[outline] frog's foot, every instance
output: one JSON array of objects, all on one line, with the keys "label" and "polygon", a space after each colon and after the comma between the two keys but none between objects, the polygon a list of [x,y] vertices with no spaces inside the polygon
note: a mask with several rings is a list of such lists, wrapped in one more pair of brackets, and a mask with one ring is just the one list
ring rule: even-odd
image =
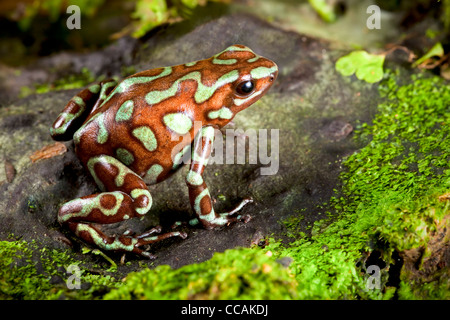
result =
[{"label": "frog's foot", "polygon": [[[168,238],[175,237],[179,237],[183,239],[187,238],[187,234],[184,232],[170,232],[153,236],[150,235],[158,231],[156,231],[150,232],[154,229],[158,229],[157,228],[153,228],[153,229],[148,232],[147,232],[136,237],[137,238],[137,242],[135,246],[134,252],[137,253],[142,256],[146,257],[150,259],[155,259],[156,257],[148,252],[148,251],[143,250],[139,247],[151,244]],[[159,229],[160,233],[161,229]]]},{"label": "frog's foot", "polygon": [[123,235],[117,236],[109,236],[104,233],[98,228],[91,224],[78,222],[69,222],[68,225],[71,230],[79,237],[88,243],[95,245],[101,249],[106,250],[120,251],[127,252],[131,252],[151,259],[155,258],[152,254],[140,248],[140,247],[154,243],[172,237],[180,237],[183,239],[187,237],[187,234],[183,232],[171,232],[163,234],[153,235],[155,233],[159,231],[160,233],[160,228],[154,228],[140,235],[136,236]]},{"label": "frog's foot", "polygon": [[[141,234],[137,237],[140,238],[146,237],[148,236],[155,233],[157,234],[161,233],[162,229],[162,227],[161,226],[158,226],[154,227],[144,233]],[[126,229],[122,234],[124,236],[135,236],[136,234],[137,233],[130,229]]]},{"label": "frog's foot", "polygon": [[136,237],[139,238],[144,238],[150,236],[152,234],[157,234],[161,233],[162,229],[162,227],[158,225],[159,226],[154,227],[147,231],[143,233]]},{"label": "frog's foot", "polygon": [[251,216],[247,214],[242,215],[237,213],[248,203],[252,203],[253,199],[249,198],[245,198],[240,204],[230,211],[222,213],[215,213],[213,208],[208,214],[202,214],[195,218],[189,221],[189,225],[195,225],[201,223],[205,229],[211,229],[224,226],[236,222],[240,221],[246,223],[251,220]]},{"label": "frog's foot", "polygon": [[183,239],[184,239],[188,236],[185,232],[175,231],[174,232],[170,232],[162,234],[152,236],[147,233],[134,237],[138,240],[135,246],[138,247],[145,245],[151,244],[172,237],[179,237]]}]

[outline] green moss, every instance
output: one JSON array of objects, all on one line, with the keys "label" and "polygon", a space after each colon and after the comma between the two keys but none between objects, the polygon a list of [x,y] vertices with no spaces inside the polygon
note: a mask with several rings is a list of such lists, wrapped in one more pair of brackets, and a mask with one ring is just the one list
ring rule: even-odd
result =
[{"label": "green moss", "polygon": [[[286,236],[290,237],[291,238],[297,238],[300,236],[304,236],[303,229],[303,224],[304,216],[300,214],[296,216],[294,216],[294,215],[281,221],[287,231]],[[298,210],[298,213],[304,212],[306,210]]]},{"label": "green moss", "polygon": [[[91,299],[100,298],[109,288],[113,288],[121,284],[109,275],[93,275],[86,271],[76,259],[65,251],[53,250],[49,250],[44,247],[40,248],[34,243],[28,243],[24,241],[0,241],[0,299],[57,299],[61,298],[72,299]],[[70,289],[66,283],[73,283],[72,273],[65,273],[70,265],[79,267],[80,271],[80,290],[76,289]]]},{"label": "green moss", "polygon": [[398,294],[402,299],[419,300],[423,299],[432,300],[450,300],[450,287],[448,279],[444,279],[427,283],[415,282],[410,283],[407,281],[402,281],[398,290]]},{"label": "green moss", "polygon": [[[442,219],[449,214],[449,202],[438,201],[439,196],[450,189],[450,172],[449,168],[450,152],[450,116],[448,105],[450,98],[450,87],[439,77],[427,78],[413,75],[411,84],[396,85],[396,74],[390,73],[380,86],[380,92],[386,101],[378,106],[379,111],[371,125],[365,123],[356,131],[356,137],[362,142],[366,141],[367,146],[343,161],[346,169],[341,178],[343,183],[342,196],[331,199],[329,212],[338,212],[328,219],[317,222],[311,237],[302,236],[289,245],[272,244],[272,250],[281,256],[290,256],[295,260],[291,267],[299,284],[299,298],[316,299],[367,298],[376,299],[393,297],[394,290],[383,285],[380,290],[366,290],[367,277],[365,273],[364,254],[368,255],[375,250],[381,251],[383,260],[388,264],[380,273],[387,275],[393,266],[392,253],[417,248],[424,248],[426,252],[429,239]],[[418,287],[403,273],[401,286],[397,293],[399,298],[411,298],[410,292],[423,292],[422,298],[435,297],[445,298],[448,288],[448,280],[441,284],[427,284],[428,287],[441,288],[437,291]]]},{"label": "green moss", "polygon": [[328,1],[322,0],[308,0],[308,1],[311,6],[324,21],[327,22],[332,23],[330,22],[335,22],[337,18],[333,5],[331,5]]},{"label": "green moss", "polygon": [[45,93],[50,91],[59,90],[65,90],[85,87],[89,84],[95,81],[101,81],[104,77],[95,78],[87,68],[83,68],[80,74],[72,74],[67,77],[59,79],[50,84],[46,83],[42,84],[38,84],[31,88],[26,86],[22,87],[20,91],[19,97],[23,98],[31,94],[38,93]]},{"label": "green moss", "polygon": [[[53,0],[51,1],[36,1],[24,7],[24,11],[20,18],[18,22],[19,27],[24,31],[30,29],[33,25],[33,21],[39,14],[48,18],[50,22],[54,22],[58,20],[61,16],[65,16],[67,6],[67,2],[63,0]],[[92,17],[96,12],[103,4],[104,0],[77,0],[74,4],[80,7],[80,11],[82,15],[88,17]]]},{"label": "green moss", "polygon": [[203,263],[188,265],[175,270],[166,265],[159,266],[153,270],[148,269],[140,272],[129,274],[123,286],[106,294],[105,299],[289,299],[296,298],[296,282],[289,271],[267,254],[258,249],[241,248],[214,254],[213,258]]},{"label": "green moss", "polygon": [[140,37],[154,28],[165,23],[168,23],[182,19],[188,18],[196,7],[204,5],[208,2],[226,2],[226,0],[185,0],[177,1],[155,0],[138,0],[134,11],[130,16],[135,19],[133,36]]},{"label": "green moss", "polygon": [[442,3],[443,8],[442,9],[441,19],[444,23],[445,28],[447,32],[450,32],[450,0],[443,0]]}]

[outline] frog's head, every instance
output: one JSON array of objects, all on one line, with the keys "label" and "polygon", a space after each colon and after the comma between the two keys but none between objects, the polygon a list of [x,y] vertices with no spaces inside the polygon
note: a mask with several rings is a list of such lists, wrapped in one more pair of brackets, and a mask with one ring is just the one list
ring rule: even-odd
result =
[{"label": "frog's head", "polygon": [[218,105],[214,105],[215,111],[209,112],[208,116],[210,120],[216,118],[217,120],[231,118],[237,113],[253,104],[266,93],[273,84],[278,74],[278,66],[272,61],[256,54],[249,48],[242,45],[233,45],[211,58],[211,62],[216,68],[216,70],[221,70],[221,76],[217,81],[217,87],[221,87],[221,98],[222,108],[217,110]]}]

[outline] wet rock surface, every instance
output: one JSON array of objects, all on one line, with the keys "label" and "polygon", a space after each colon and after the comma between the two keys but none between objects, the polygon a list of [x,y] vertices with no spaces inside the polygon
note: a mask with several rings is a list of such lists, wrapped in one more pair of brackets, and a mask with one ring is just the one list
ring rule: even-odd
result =
[{"label": "wet rock surface", "polygon": [[[341,159],[358,149],[351,138],[353,128],[360,122],[370,122],[379,99],[376,85],[369,85],[353,78],[344,78],[335,71],[334,62],[343,53],[335,50],[325,41],[282,30],[249,15],[235,14],[219,18],[196,27],[184,28],[182,23],[159,30],[144,40],[124,39],[102,51],[81,55],[62,54],[42,60],[33,67],[36,73],[42,74],[52,65],[56,71],[69,64],[74,71],[86,67],[95,74],[118,75],[123,65],[133,65],[137,71],[207,58],[232,44],[245,44],[256,52],[273,60],[279,65],[280,73],[276,83],[267,95],[254,105],[238,114],[227,129],[234,129],[236,142],[261,129],[267,129],[271,145],[279,152],[270,161],[279,168],[274,175],[263,175],[261,169],[269,164],[212,164],[205,169],[205,177],[215,204],[216,211],[228,210],[245,198],[252,197],[255,203],[246,205],[242,211],[253,218],[247,223],[237,223],[221,229],[211,230],[185,226],[179,227],[188,233],[188,239],[169,239],[151,247],[151,252],[158,256],[152,265],[167,264],[176,267],[209,259],[213,253],[240,246],[249,246],[267,236],[284,234],[282,220],[305,209],[304,226],[323,217],[317,206],[329,199],[337,185]],[[79,253],[84,244],[58,225],[56,217],[59,206],[72,199],[97,192],[97,188],[74,154],[72,141],[64,142],[68,152],[32,163],[30,156],[44,147],[53,144],[48,129],[68,100],[80,89],[58,91],[31,95],[22,99],[12,99],[12,88],[17,89],[25,80],[22,74],[0,82],[2,95],[10,97],[0,110],[0,240],[11,236],[29,241],[35,240],[50,248],[69,249]],[[166,231],[175,220],[188,221],[192,214],[184,178],[188,168],[183,168],[171,178],[150,188],[153,198],[153,209],[143,221],[131,220],[118,225],[104,227],[110,232],[117,233],[130,229],[139,233],[161,223]],[[128,253],[126,261],[133,261],[124,271],[137,270],[141,258]],[[106,253],[118,262],[122,255]],[[82,255],[83,260],[98,259],[89,255]]]}]

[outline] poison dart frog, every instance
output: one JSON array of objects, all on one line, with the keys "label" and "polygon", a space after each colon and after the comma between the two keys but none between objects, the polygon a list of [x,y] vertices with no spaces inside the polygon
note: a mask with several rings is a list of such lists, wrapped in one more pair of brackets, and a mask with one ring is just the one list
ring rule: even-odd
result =
[{"label": "poison dart frog", "polygon": [[114,80],[106,80],[88,87],[72,98],[56,119],[50,130],[52,138],[59,141],[74,140],[76,155],[95,181],[101,192],[75,199],[62,205],[58,213],[58,222],[69,229],[86,242],[105,250],[132,252],[148,258],[155,258],[143,246],[171,237],[186,238],[186,233],[175,231],[161,234],[161,227],[156,227],[140,235],[125,234],[108,237],[97,225],[114,223],[137,217],[143,217],[151,208],[152,198],[147,185],[163,181],[181,167],[184,155],[189,152],[191,157],[186,181],[191,206],[195,214],[192,224],[199,223],[206,229],[223,226],[236,221],[249,221],[249,215],[237,215],[238,211],[252,199],[245,199],[233,210],[223,213],[215,213],[209,191],[202,175],[211,152],[215,128],[221,128],[231,121],[238,112],[250,106],[265,94],[275,81],[278,73],[277,65],[272,61],[256,54],[248,47],[241,45],[233,45],[210,58],[180,65],[143,71],[128,77],[118,83]]}]

